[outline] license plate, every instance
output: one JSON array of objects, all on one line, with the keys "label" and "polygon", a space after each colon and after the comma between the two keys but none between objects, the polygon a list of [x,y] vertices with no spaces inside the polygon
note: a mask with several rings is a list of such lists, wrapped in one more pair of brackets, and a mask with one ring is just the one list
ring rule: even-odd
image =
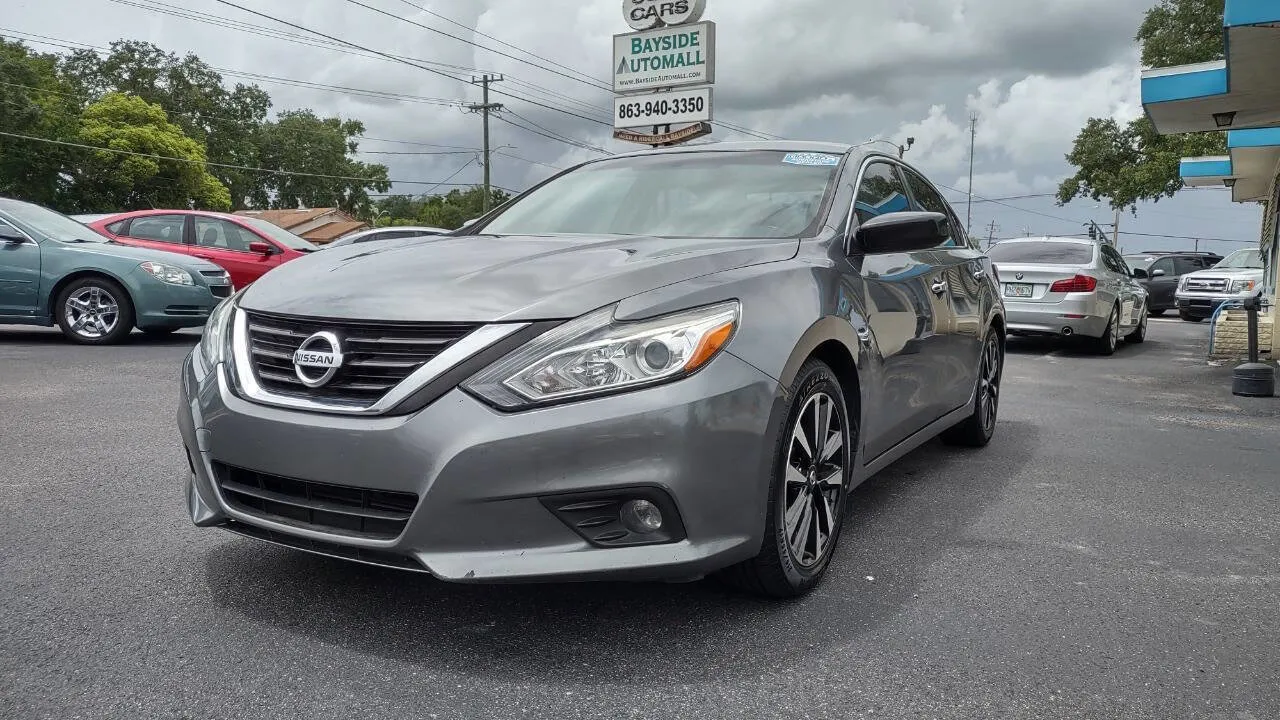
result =
[{"label": "license plate", "polygon": [[1009,283],[1005,285],[1005,294],[1008,297],[1023,298],[1029,298],[1033,296],[1034,285],[1027,283]]}]

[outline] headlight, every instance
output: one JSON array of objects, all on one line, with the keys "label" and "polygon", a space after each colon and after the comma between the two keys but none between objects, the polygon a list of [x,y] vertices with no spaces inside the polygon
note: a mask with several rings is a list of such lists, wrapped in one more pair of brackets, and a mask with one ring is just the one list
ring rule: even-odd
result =
[{"label": "headlight", "polygon": [[186,270],[170,265],[151,261],[142,263],[139,267],[157,279],[168,284],[181,285],[194,285],[193,277]]},{"label": "headlight", "polygon": [[236,295],[220,302],[211,313],[206,323],[199,347],[202,356],[207,366],[211,369],[225,360],[227,342],[230,330],[230,322],[233,312]]},{"label": "headlight", "polygon": [[604,308],[563,325],[540,336],[463,384],[464,388],[502,409],[514,409],[629,390],[686,377],[705,365],[727,345],[736,330],[741,314],[740,303],[732,301],[638,322],[615,322],[614,307]]},{"label": "headlight", "polygon": [[1240,293],[1252,291],[1256,285],[1256,280],[1236,280],[1231,283],[1231,293]]}]

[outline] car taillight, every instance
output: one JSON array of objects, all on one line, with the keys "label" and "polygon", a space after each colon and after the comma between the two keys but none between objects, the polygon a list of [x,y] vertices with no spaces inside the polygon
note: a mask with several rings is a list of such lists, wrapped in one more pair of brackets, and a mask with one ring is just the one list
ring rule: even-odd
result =
[{"label": "car taillight", "polygon": [[1084,275],[1077,275],[1070,279],[1057,281],[1050,286],[1050,292],[1072,293],[1093,292],[1096,288],[1097,283],[1095,278]]}]

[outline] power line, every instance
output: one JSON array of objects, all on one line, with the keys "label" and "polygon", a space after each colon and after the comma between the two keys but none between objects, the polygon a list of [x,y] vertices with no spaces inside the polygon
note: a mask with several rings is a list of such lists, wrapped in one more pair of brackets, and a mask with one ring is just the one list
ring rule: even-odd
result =
[{"label": "power line", "polygon": [[345,0],[350,4],[356,5],[365,9],[415,26],[431,32],[519,62],[524,63],[567,79],[600,89],[612,92],[613,88],[603,84],[573,76],[515,56],[505,52],[488,47],[475,42],[443,31],[418,22],[372,6],[358,0]]},{"label": "power line", "polygon": [[[461,80],[457,77],[419,63],[409,61],[387,53],[369,48],[304,26],[244,7],[228,0],[214,0],[215,2],[297,29],[361,50],[379,55],[390,60],[426,71],[456,81]],[[510,97],[533,105],[602,125],[611,126],[610,123],[583,115],[578,113],[507,92],[494,90],[494,94]]]},{"label": "power line", "polygon": [[499,116],[499,118],[511,124],[531,132],[581,148],[598,152],[608,155],[613,155],[613,153],[603,148],[559,134],[535,122],[512,110],[506,109],[506,114],[516,118],[536,129],[532,129],[515,123],[509,119]]},{"label": "power line", "polygon": [[[425,13],[504,46],[523,53],[562,69],[574,73],[590,80],[596,79],[575,69],[502,40],[482,32],[434,11],[407,0],[397,0],[403,4]],[[608,88],[611,92],[613,88]]]},{"label": "power line", "polygon": [[[570,80],[598,89],[613,93],[614,88],[608,83],[537,54],[474,29],[407,0],[397,0],[403,4],[487,38],[512,49],[574,73],[581,77],[574,77],[562,72],[525,60],[466,39],[458,37],[407,18],[367,5],[359,0],[345,0],[348,2],[381,14],[416,26],[429,31],[532,66]],[[781,136],[773,135],[717,120],[714,124],[751,136],[763,139],[782,139]],[[547,91],[562,97],[568,97],[553,91]]]},{"label": "power line", "polygon": [[[369,182],[377,182],[376,178],[336,175],[280,170],[197,160],[117,149],[0,131],[1,136],[46,143],[125,155],[216,167],[280,175]],[[386,182],[397,184],[415,184],[439,186],[452,184],[445,182],[438,183],[432,181],[387,179]],[[472,186],[472,183],[453,184],[460,186]]]}]

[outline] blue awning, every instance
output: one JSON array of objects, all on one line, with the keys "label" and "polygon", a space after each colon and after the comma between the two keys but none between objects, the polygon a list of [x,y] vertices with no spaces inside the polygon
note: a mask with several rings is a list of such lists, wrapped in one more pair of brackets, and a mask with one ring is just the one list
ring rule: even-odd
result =
[{"label": "blue awning", "polygon": [[1145,111],[1161,134],[1280,127],[1280,27],[1280,0],[1227,0],[1224,16],[1224,38],[1225,60],[1198,64],[1148,70],[1143,73],[1141,82],[1142,100]]},{"label": "blue awning", "polygon": [[1180,165],[1180,175],[1185,185],[1197,187],[1231,186],[1233,202],[1252,202],[1266,199],[1270,190],[1271,183],[1280,165],[1280,128],[1254,129],[1228,132],[1229,156],[1182,158]]}]

